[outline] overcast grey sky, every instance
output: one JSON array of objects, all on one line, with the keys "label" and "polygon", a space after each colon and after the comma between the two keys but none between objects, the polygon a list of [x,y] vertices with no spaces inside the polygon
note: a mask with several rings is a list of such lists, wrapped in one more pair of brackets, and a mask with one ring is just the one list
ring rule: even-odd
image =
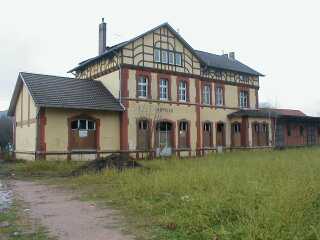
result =
[{"label": "overcast grey sky", "polygon": [[45,0],[39,1],[33,0],[23,1],[11,0],[2,2],[0,10],[0,110],[7,109],[19,71],[63,75],[80,61],[96,55],[98,50],[98,27],[101,17],[105,17],[108,24],[108,32],[107,41],[108,45],[112,45],[120,41],[125,40],[152,28],[164,22],[168,22],[174,28],[179,30],[181,35],[193,48],[219,54],[223,52],[235,51],[237,59],[267,76],[260,79],[260,102],[267,101],[277,105],[278,107],[300,109],[309,114],[320,115],[320,79],[318,71],[320,62],[319,2],[310,0],[300,1],[253,0],[237,1],[222,0],[200,1],[169,1],[165,0],[157,1],[106,1],[91,0],[87,1],[49,1]]}]

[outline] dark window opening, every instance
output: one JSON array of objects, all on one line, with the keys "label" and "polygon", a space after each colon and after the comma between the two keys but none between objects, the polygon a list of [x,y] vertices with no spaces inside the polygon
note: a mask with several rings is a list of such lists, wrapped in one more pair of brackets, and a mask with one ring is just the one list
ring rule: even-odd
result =
[{"label": "dark window opening", "polygon": [[291,128],[288,124],[287,129],[287,135],[290,136],[291,136]]},{"label": "dark window opening", "polygon": [[147,130],[148,128],[148,121],[146,120],[141,120],[143,121],[139,121],[139,129],[142,130]]},{"label": "dark window opening", "polygon": [[304,134],[304,127],[302,126],[300,126],[300,135],[303,136]]},{"label": "dark window opening", "polygon": [[236,123],[233,125],[233,129],[234,133],[240,133],[241,129],[241,127],[240,123]]},{"label": "dark window opening", "polygon": [[86,130],[87,128],[87,121],[85,120],[79,120],[79,129],[82,130]]},{"label": "dark window opening", "polygon": [[219,133],[223,131],[224,125],[225,124],[217,124],[217,132],[219,132]]},{"label": "dark window opening", "polygon": [[94,130],[95,128],[95,122],[90,120],[88,122],[88,130]]},{"label": "dark window opening", "polygon": [[74,120],[76,121],[72,121],[71,124],[71,129],[74,130],[78,129],[78,120]]}]

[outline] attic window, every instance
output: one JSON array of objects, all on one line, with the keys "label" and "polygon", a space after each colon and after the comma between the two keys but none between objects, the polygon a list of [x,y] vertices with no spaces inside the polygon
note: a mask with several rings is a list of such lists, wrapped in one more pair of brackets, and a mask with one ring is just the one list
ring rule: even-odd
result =
[{"label": "attic window", "polygon": [[180,53],[176,53],[175,56],[175,64],[179,66],[183,65],[182,64],[182,54]]}]

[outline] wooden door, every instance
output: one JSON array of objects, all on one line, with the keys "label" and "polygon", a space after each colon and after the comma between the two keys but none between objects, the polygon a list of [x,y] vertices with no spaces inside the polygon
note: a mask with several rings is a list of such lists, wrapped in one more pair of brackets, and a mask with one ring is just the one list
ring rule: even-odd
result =
[{"label": "wooden door", "polygon": [[149,141],[150,143],[150,129],[149,122],[146,120],[142,120],[138,122],[138,124],[137,129],[138,127],[137,134],[137,149],[140,150],[149,150],[150,146]]},{"label": "wooden door", "polygon": [[212,124],[210,123],[204,123],[203,126],[203,146],[204,148],[208,148],[212,147]]},{"label": "wooden door", "polygon": [[225,124],[223,123],[217,123],[216,132],[216,145],[219,146],[225,146]]},{"label": "wooden door", "polygon": [[233,123],[232,125],[231,138],[231,142],[233,147],[240,147],[241,145],[241,124],[239,123]]}]

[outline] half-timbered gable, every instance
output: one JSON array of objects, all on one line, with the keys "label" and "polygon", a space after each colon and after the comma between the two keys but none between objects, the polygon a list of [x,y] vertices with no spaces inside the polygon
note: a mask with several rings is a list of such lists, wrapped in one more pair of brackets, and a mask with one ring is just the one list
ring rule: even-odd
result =
[{"label": "half-timbered gable", "polygon": [[142,35],[133,41],[130,41],[123,49],[123,63],[126,64],[155,69],[177,72],[200,75],[200,60],[191,47],[182,39],[180,35],[167,24],[164,24]]}]

